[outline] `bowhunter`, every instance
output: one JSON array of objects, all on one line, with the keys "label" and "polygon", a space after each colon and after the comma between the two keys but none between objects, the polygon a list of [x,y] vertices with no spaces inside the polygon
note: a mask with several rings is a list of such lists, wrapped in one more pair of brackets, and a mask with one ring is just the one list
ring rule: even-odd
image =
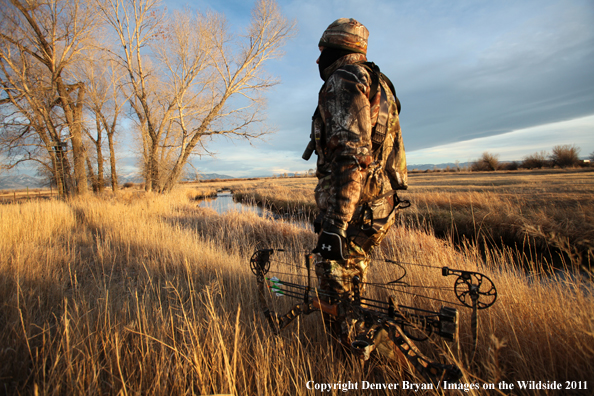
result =
[{"label": "bowhunter", "polygon": [[[313,117],[311,141],[303,157],[306,161],[314,150],[318,154],[316,175],[318,179],[315,196],[320,214],[315,223],[318,241],[314,252],[317,256],[315,265],[321,291],[331,296],[342,296],[353,291],[352,279],[356,276],[365,283],[372,249],[379,244],[395,221],[398,206],[395,191],[408,188],[405,154],[399,121],[400,105],[392,84],[376,65],[366,61],[368,30],[354,19],[341,18],[329,25],[319,41],[320,56],[317,62],[324,83],[319,93],[319,101]],[[330,327],[343,343],[348,343],[353,320],[345,317],[331,322]]]}]

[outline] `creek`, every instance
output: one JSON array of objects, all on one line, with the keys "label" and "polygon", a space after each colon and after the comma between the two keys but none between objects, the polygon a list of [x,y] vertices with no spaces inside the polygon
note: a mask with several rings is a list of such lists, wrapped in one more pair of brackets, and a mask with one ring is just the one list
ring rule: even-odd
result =
[{"label": "creek", "polygon": [[214,209],[218,214],[224,214],[231,211],[241,212],[246,211],[252,212],[263,218],[287,222],[308,230],[313,231],[313,225],[308,221],[294,216],[290,214],[282,214],[276,213],[269,209],[255,204],[256,203],[239,202],[235,201],[232,192],[228,190],[224,190],[217,193],[217,196],[208,198],[199,199],[198,207]]}]

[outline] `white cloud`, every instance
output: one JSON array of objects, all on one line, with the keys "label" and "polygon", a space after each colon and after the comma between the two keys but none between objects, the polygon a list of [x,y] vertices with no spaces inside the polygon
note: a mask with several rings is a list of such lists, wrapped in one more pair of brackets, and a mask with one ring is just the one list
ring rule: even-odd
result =
[{"label": "white cloud", "polygon": [[580,155],[585,156],[594,151],[594,116],[589,116],[576,119],[548,124],[517,130],[499,135],[474,139],[407,152],[407,161],[409,165],[434,164],[453,162],[457,160],[463,162],[475,160],[485,151],[500,155],[499,160],[520,160],[527,155],[542,151],[550,152],[554,146],[567,144],[575,145],[581,149]]}]

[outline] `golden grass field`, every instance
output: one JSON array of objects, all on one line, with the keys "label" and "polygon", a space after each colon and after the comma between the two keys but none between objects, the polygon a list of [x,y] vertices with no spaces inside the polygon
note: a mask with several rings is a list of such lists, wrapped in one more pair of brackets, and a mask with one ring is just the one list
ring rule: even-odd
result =
[{"label": "golden grass field", "polygon": [[[368,381],[374,383],[425,382],[393,363],[378,358],[362,369],[355,357],[339,353],[316,313],[299,319],[277,337],[268,330],[258,303],[255,280],[247,265],[252,252],[259,247],[283,247],[300,251],[312,250],[316,237],[313,233],[286,222],[263,219],[250,212],[220,214],[198,207],[194,197],[224,187],[254,195],[268,190],[269,201],[295,203],[299,209],[311,204],[314,179],[270,179],[245,182],[209,183],[184,186],[167,196],[131,191],[67,200],[32,200],[0,205],[0,327],[0,390],[7,394],[163,395],[168,394],[300,395],[317,394],[306,387],[308,381],[331,383]],[[562,272],[542,275],[548,266],[535,256],[525,258],[535,272],[526,274],[515,249],[481,248],[480,243],[455,244],[455,238],[437,238],[430,227],[442,210],[452,218],[471,201],[473,231],[506,227],[510,223],[539,230],[525,239],[537,245],[539,235],[553,232],[568,243],[567,249],[580,249],[580,261],[592,251],[581,247],[591,242],[593,173],[575,172],[411,175],[411,188],[401,196],[412,200],[416,209],[391,231],[377,254],[407,262],[481,271],[495,281],[499,294],[494,306],[480,313],[479,342],[475,360],[471,361],[469,309],[461,308],[460,346],[437,340],[418,344],[426,355],[444,362],[456,362],[464,372],[462,383],[497,384],[502,381],[576,382],[589,389],[556,391],[513,390],[513,394],[592,394],[594,373],[594,304],[591,281]],[[413,284],[451,286],[452,279],[442,277],[440,272],[412,266],[406,269]],[[372,280],[393,279],[394,268],[377,260],[371,269]],[[400,302],[439,309],[438,303],[429,304],[399,294]],[[463,394],[510,394],[510,390],[471,390]],[[352,391],[345,394],[393,394],[376,390]],[[451,300],[447,290],[433,296]],[[415,394],[439,394],[435,391],[420,391]],[[576,237],[569,231],[581,227]]]},{"label": "golden grass field", "polygon": [[[418,228],[429,228],[438,235],[462,243],[466,239],[487,247],[511,247],[519,253],[518,260],[527,265],[536,260],[535,256],[544,253],[547,264],[566,265],[587,270],[594,261],[594,172],[590,170],[537,170],[529,171],[466,173],[417,173],[410,175],[410,189],[399,194],[404,199],[409,199],[413,205],[401,214],[407,225]],[[247,200],[270,206],[281,212],[298,213],[310,218],[314,217],[316,209],[312,191],[316,183],[316,178],[270,179],[237,183],[227,182],[224,186],[233,190],[235,195]],[[200,183],[198,188],[214,191],[221,188],[221,182]]]}]

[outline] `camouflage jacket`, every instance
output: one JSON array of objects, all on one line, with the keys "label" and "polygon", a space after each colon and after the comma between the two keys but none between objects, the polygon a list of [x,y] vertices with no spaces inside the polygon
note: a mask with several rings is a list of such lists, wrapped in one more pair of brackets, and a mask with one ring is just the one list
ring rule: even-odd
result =
[{"label": "camouflage jacket", "polygon": [[[351,220],[356,208],[365,203],[370,203],[394,190],[407,188],[407,178],[405,154],[403,145],[396,100],[386,82],[380,78],[381,89],[377,88],[374,96],[369,98],[374,76],[362,63],[366,60],[365,55],[352,53],[339,59],[324,71],[325,83],[320,91],[318,106],[312,122],[312,134],[316,141],[318,185],[315,192],[317,205],[326,220],[343,228]],[[385,137],[380,133],[371,134],[377,122],[384,93],[384,106],[387,106],[387,120],[383,120],[384,128],[376,128],[377,132],[385,132]]]}]

